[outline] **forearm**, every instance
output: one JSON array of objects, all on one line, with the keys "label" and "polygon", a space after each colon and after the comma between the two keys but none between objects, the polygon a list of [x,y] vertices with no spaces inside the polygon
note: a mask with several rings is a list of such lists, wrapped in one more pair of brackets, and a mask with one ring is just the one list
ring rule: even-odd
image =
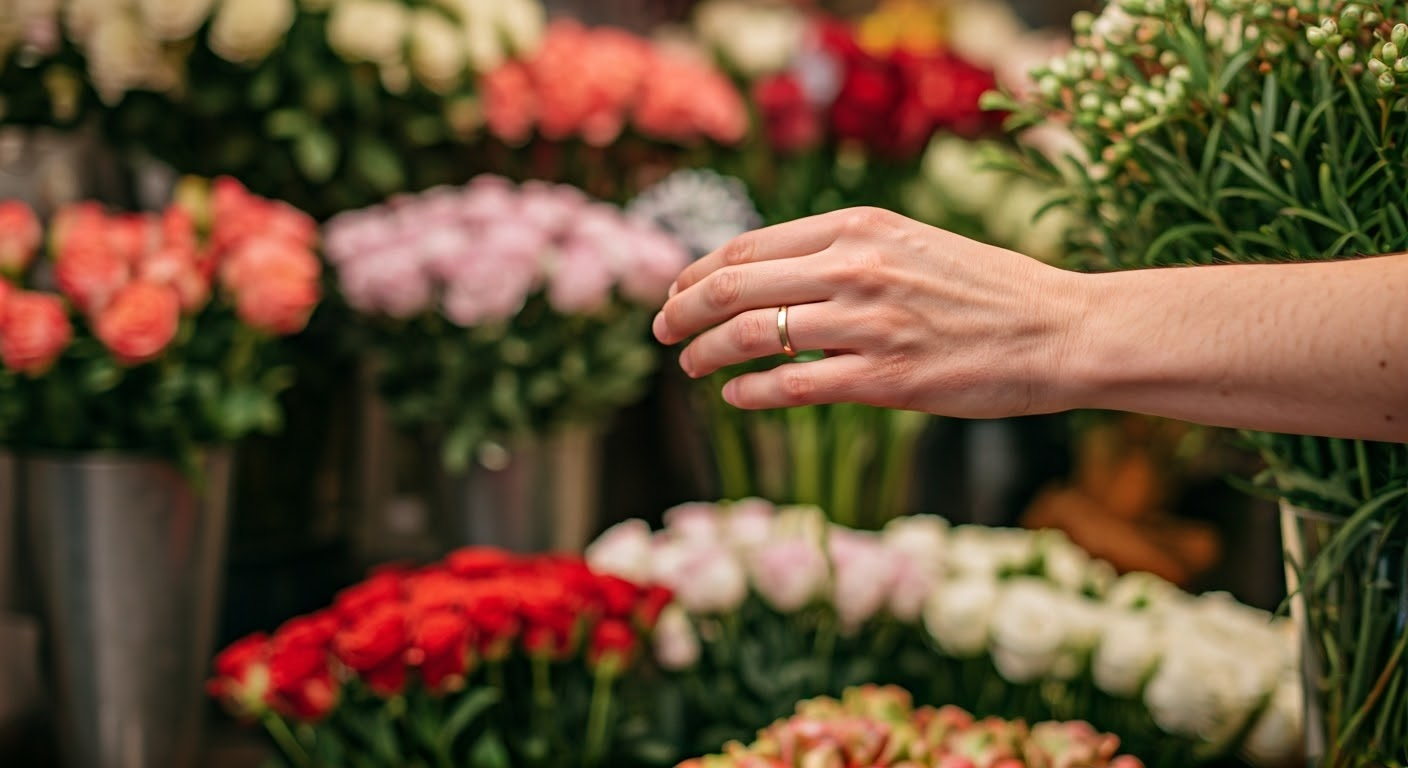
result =
[{"label": "forearm", "polygon": [[1123,410],[1164,416],[1209,425],[1399,442],[1408,441],[1408,254],[1378,258],[1305,264],[1226,266],[1144,270],[1074,277],[1078,296],[1067,342],[1063,345],[1052,397],[1064,407]]}]

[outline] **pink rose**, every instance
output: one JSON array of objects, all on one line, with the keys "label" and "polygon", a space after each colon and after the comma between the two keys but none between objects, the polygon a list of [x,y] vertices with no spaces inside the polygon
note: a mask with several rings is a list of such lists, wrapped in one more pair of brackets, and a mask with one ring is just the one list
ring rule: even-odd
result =
[{"label": "pink rose", "polygon": [[400,242],[403,235],[398,219],[390,210],[383,207],[377,207],[341,213],[335,216],[324,225],[323,236],[324,253],[332,264],[342,266],[361,257],[365,254],[379,252]]},{"label": "pink rose", "polygon": [[631,300],[648,307],[657,307],[664,303],[670,285],[689,262],[689,254],[681,243],[650,225],[636,221],[626,263],[620,268],[622,293]]},{"label": "pink rose", "polygon": [[53,294],[8,289],[0,311],[0,358],[9,369],[32,376],[40,376],[49,370],[72,339],[73,330],[61,298]]},{"label": "pink rose", "polygon": [[854,630],[877,614],[885,606],[896,576],[896,564],[877,535],[834,527],[827,539],[834,569],[833,601],[843,628]]},{"label": "pink rose", "polygon": [[519,215],[526,224],[552,237],[570,226],[579,226],[580,222],[578,216],[589,203],[584,193],[574,187],[528,180],[521,188]]},{"label": "pink rose", "polygon": [[75,222],[60,241],[55,264],[55,276],[59,289],[83,312],[91,315],[102,310],[131,278],[130,266],[109,243],[101,225],[91,226],[89,221]]},{"label": "pink rose", "polygon": [[565,314],[589,314],[600,310],[609,302],[614,286],[614,275],[603,254],[589,245],[572,240],[563,247],[548,283],[547,299],[555,311]]},{"label": "pink rose", "polygon": [[527,256],[509,256],[498,264],[479,254],[469,260],[456,265],[454,273],[446,277],[449,281],[442,302],[445,316],[460,327],[473,327],[482,323],[506,320],[520,310],[535,287],[538,279],[536,267]]},{"label": "pink rose", "polygon": [[17,200],[0,201],[0,272],[15,275],[24,271],[32,261],[43,239],[43,230],[38,218],[31,208],[24,202]]},{"label": "pink rose", "polygon": [[586,549],[585,558],[590,567],[598,573],[615,575],[638,584],[648,584],[651,579],[652,534],[648,524],[641,520],[636,519],[620,523],[608,529]]},{"label": "pink rose", "polygon": [[180,297],[183,312],[193,314],[205,306],[210,294],[210,286],[198,263],[194,245],[177,244],[173,243],[159,248],[141,259],[136,268],[136,279],[172,286]]},{"label": "pink rose", "polygon": [[668,533],[673,540],[701,544],[712,544],[718,540],[721,532],[719,523],[721,514],[719,507],[714,504],[705,502],[692,502],[675,506],[665,512],[663,518]]},{"label": "pink rose", "polygon": [[727,538],[732,545],[745,549],[765,544],[771,536],[773,519],[776,512],[775,506],[769,501],[758,498],[746,498],[728,505],[728,512],[723,523]]},{"label": "pink rose", "polygon": [[656,548],[655,580],[673,591],[678,602],[692,614],[722,614],[736,611],[748,595],[747,575],[742,565],[731,551],[720,546],[686,545]]},{"label": "pink rose", "polygon": [[164,285],[143,281],[126,284],[97,315],[94,321],[95,334],[122,364],[134,365],[149,361],[161,355],[175,337],[180,319],[180,300],[174,289]]},{"label": "pink rose", "polygon": [[749,568],[755,589],[774,609],[782,613],[793,613],[806,607],[825,593],[830,577],[830,569],[825,555],[815,542],[801,537],[793,537],[758,548],[749,555]]},{"label": "pink rose", "polygon": [[422,266],[403,248],[367,255],[342,265],[338,273],[341,288],[351,307],[365,314],[382,314],[399,319],[407,319],[427,311],[433,302],[433,285]]},{"label": "pink rose", "polygon": [[491,225],[517,217],[520,204],[518,189],[509,179],[491,174],[483,174],[474,178],[465,186],[461,196],[461,214],[465,221],[473,223]]}]

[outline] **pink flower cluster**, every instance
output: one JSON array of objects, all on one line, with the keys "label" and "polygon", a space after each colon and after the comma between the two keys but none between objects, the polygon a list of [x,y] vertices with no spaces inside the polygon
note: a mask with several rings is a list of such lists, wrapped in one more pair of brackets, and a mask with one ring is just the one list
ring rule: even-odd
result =
[{"label": "pink flower cluster", "polygon": [[809,768],[817,766],[847,768],[1143,768],[1137,757],[1115,755],[1120,740],[1114,735],[1099,733],[1085,722],[1042,723],[1030,728],[1023,722],[991,718],[980,720],[956,707],[914,709],[909,693],[894,687],[869,686],[848,690],[840,701],[826,698],[799,703],[797,714],[762,731],[753,745],[729,744],[724,754],[686,761],[679,768]]},{"label": "pink flower cluster", "polygon": [[749,120],[745,102],[728,78],[707,60],[679,50],[667,49],[625,31],[611,28],[588,28],[567,19],[552,23],[538,51],[525,61],[511,61],[484,75],[481,84],[488,128],[499,139],[515,144],[527,141],[535,130],[543,138],[555,141],[578,138],[594,146],[606,146],[614,141],[628,125],[649,139],[685,144],[704,138],[723,144],[736,144],[746,135]]},{"label": "pink flower cluster", "polygon": [[617,291],[629,301],[653,307],[664,301],[666,289],[689,259],[682,246],[654,225],[624,215],[618,207],[593,201],[575,187],[533,181],[517,186],[497,176],[482,176],[463,187],[440,187],[415,196],[400,196],[380,206],[340,214],[325,225],[325,251],[337,269],[343,293],[353,308],[366,314],[408,319],[438,308],[452,323],[466,328],[512,318],[535,292],[544,291],[552,308],[561,314],[588,314],[606,307]]}]

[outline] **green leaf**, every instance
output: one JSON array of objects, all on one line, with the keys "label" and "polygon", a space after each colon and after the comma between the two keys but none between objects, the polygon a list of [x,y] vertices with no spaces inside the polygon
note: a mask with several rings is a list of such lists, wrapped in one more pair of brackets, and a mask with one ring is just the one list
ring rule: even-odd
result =
[{"label": "green leaf", "polygon": [[1017,101],[1007,94],[995,90],[991,90],[982,94],[980,98],[980,108],[986,111],[995,111],[1016,112],[1020,110],[1021,106]]},{"label": "green leaf", "polygon": [[388,195],[404,189],[406,183],[404,170],[399,157],[389,144],[374,136],[364,136],[353,144],[351,163],[356,172],[381,194]]},{"label": "green leaf", "polygon": [[294,159],[300,171],[308,181],[317,184],[326,182],[331,178],[337,167],[340,149],[336,138],[329,133],[320,129],[315,129],[303,133],[295,142],[293,148]]},{"label": "green leaf", "polygon": [[458,738],[472,722],[500,700],[501,696],[497,689],[488,686],[478,688],[461,697],[448,716],[438,736],[439,745],[443,751],[449,752]]},{"label": "green leaf", "polygon": [[102,394],[110,391],[120,383],[124,376],[124,370],[120,367],[109,357],[104,356],[93,360],[85,370],[83,380],[83,387],[86,392],[93,394]]},{"label": "green leaf", "polygon": [[1220,232],[1215,226],[1202,222],[1191,222],[1168,229],[1151,243],[1145,254],[1148,263],[1156,263],[1162,252],[1171,244],[1193,238],[1199,235],[1216,235]]},{"label": "green leaf", "polygon": [[271,111],[265,119],[265,131],[272,138],[285,140],[294,139],[306,133],[317,130],[316,122],[303,110],[295,108],[285,108]]},{"label": "green leaf", "polygon": [[480,736],[471,749],[468,756],[468,765],[477,768],[512,768],[508,751],[497,734],[490,731]]}]

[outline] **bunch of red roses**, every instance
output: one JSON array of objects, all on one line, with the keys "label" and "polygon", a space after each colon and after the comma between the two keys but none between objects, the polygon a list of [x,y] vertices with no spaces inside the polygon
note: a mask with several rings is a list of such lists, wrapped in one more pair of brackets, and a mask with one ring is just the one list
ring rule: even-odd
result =
[{"label": "bunch of red roses", "polygon": [[[91,332],[119,364],[132,367],[159,358],[176,339],[183,319],[197,316],[209,306],[217,286],[243,323],[272,335],[287,335],[301,330],[320,297],[320,264],[313,250],[317,230],[312,218],[286,205],[256,197],[233,179],[218,179],[207,189],[186,185],[188,195],[162,212],[112,214],[91,201],[64,207],[51,220],[46,243],[50,260],[39,260],[46,238],[41,221],[25,203],[13,200],[0,202],[0,359],[8,370],[34,378],[45,375],[75,339],[75,323]],[[39,287],[27,289],[19,285],[28,276]]]},{"label": "bunch of red roses", "polygon": [[[343,710],[385,707],[393,702],[412,702],[395,706],[420,711],[427,701],[454,701],[488,686],[506,711],[515,711],[518,698],[541,704],[570,675],[552,670],[584,668],[597,687],[609,686],[639,658],[642,644],[672,596],[664,588],[639,586],[619,578],[592,572],[580,558],[560,556],[521,557],[497,549],[469,548],[454,552],[441,562],[421,568],[388,567],[340,593],[331,607],[287,622],[270,636],[258,634],[239,640],[217,656],[209,691],[239,716],[263,718],[272,729],[285,719],[323,729],[322,738],[344,738],[336,733]],[[419,754],[414,732],[393,736],[399,758],[407,759]],[[532,666],[531,684],[515,685],[514,667]],[[443,734],[442,716],[421,729]]]},{"label": "bunch of red roses", "polygon": [[997,85],[993,74],[940,47],[897,46],[883,51],[861,45],[856,24],[821,16],[813,21],[809,34],[810,43],[790,68],[755,82],[752,93],[761,115],[769,143],[780,152],[797,152],[814,148],[830,138],[857,143],[882,156],[899,159],[912,158],[922,151],[936,131],[942,130],[970,137],[999,127],[1001,117],[980,108],[981,95]]}]

